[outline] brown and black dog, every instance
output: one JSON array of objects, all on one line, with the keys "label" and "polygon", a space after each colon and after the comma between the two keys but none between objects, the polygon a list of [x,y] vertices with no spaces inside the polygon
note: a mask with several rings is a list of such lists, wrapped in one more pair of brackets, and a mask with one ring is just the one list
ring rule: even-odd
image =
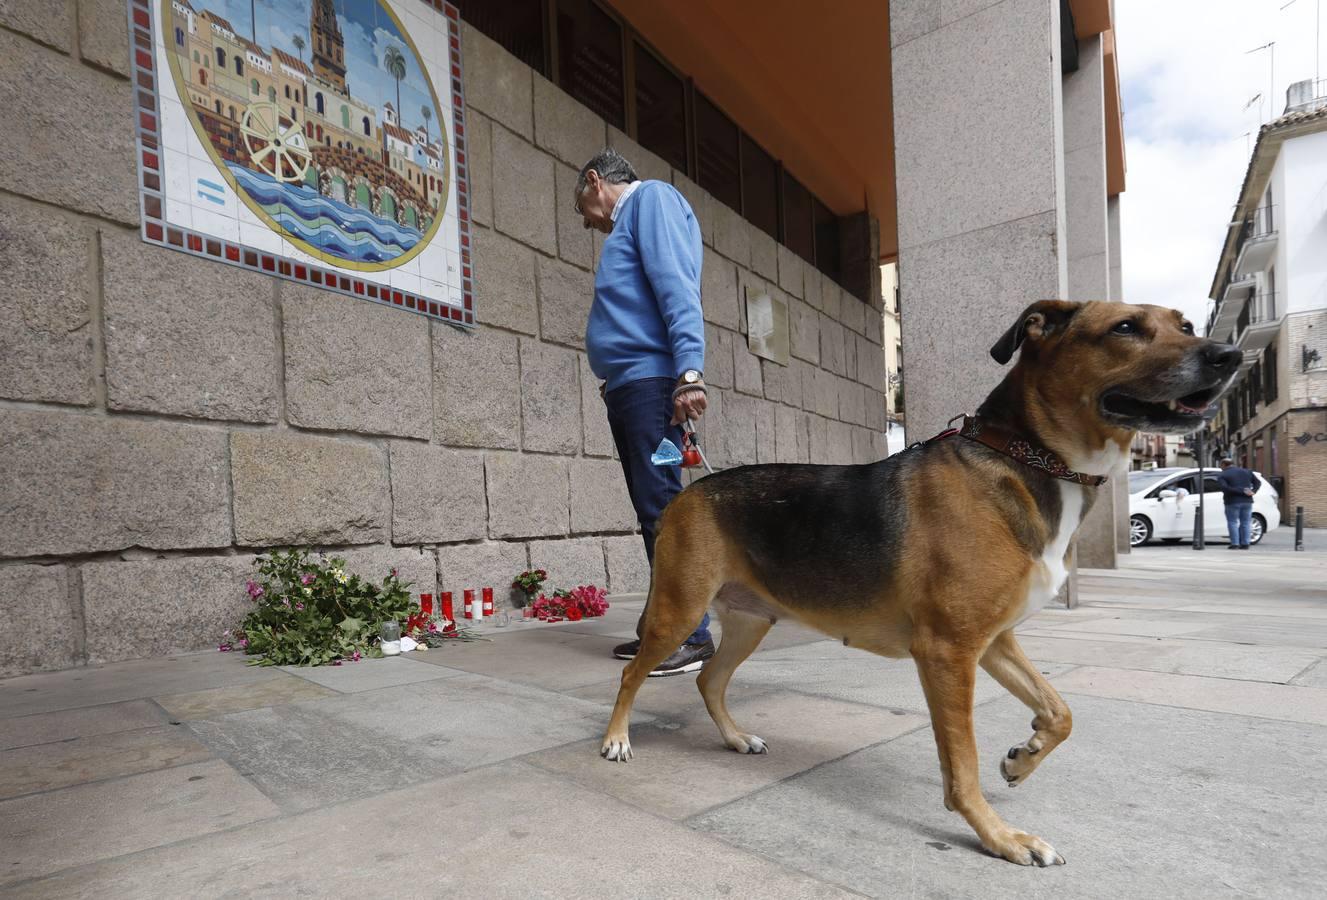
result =
[{"label": "brown and black dog", "polygon": [[1050,451],[1081,476],[1077,482],[1042,470],[957,433],[874,463],[854,466],[771,464],[736,468],[702,479],[679,494],[662,513],[640,652],[627,666],[600,754],[612,761],[630,760],[629,716],[637,691],[652,669],[676,649],[712,604],[722,623],[722,643],[698,677],[699,691],[727,746],[741,753],[766,753],[765,741],[740,729],[726,709],[725,691],[736,668],[753,652],[775,620],[790,617],[854,647],[889,657],[914,659],[927,700],[940,758],[946,807],[962,814],[988,850],[1014,863],[1048,865],[1064,861],[1048,842],[1010,826],[997,815],[981,793],[973,725],[973,696],[977,665],[1034,711],[1033,735],[1000,760],[1008,784],[1019,785],[1071,731],[1071,711],[1020,649],[1012,629],[1054,597],[1067,577],[1066,552],[1098,489],[1080,482],[1111,473],[1126,456],[1135,430],[1189,433],[1233,379],[1242,355],[1233,347],[1197,337],[1181,313],[1159,307],[1097,302],[1042,301],[1031,305],[990,351],[999,363],[1020,359],[978,410],[977,422]]}]

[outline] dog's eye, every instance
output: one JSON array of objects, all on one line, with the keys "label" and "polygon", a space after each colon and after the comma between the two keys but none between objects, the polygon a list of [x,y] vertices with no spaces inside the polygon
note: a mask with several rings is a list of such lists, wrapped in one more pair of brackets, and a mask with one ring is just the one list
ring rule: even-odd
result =
[{"label": "dog's eye", "polygon": [[1194,333],[1194,325],[1190,322],[1186,321],[1181,324],[1181,330],[1183,334],[1192,336]]},{"label": "dog's eye", "polygon": [[1134,335],[1140,333],[1136,323],[1131,320],[1126,320],[1117,324],[1112,330],[1112,334],[1125,335]]}]

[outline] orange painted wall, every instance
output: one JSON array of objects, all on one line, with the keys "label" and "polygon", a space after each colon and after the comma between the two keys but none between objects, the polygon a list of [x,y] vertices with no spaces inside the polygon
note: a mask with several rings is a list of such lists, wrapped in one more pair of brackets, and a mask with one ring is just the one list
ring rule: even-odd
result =
[{"label": "orange painted wall", "polygon": [[786,166],[787,170],[840,215],[868,209],[879,220],[882,258],[893,258],[897,253],[888,3],[883,0],[844,0],[816,5],[786,0],[611,0],[612,5],[662,56],[695,81],[695,85]]}]

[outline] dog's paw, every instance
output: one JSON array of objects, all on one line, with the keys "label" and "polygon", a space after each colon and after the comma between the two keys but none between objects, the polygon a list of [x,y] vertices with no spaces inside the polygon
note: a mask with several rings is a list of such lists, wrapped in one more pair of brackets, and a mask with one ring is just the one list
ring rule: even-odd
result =
[{"label": "dog's paw", "polygon": [[986,849],[1017,865],[1045,867],[1053,865],[1065,865],[1065,860],[1049,843],[1034,835],[1018,831],[1010,830]]},{"label": "dog's paw", "polygon": [[601,755],[605,760],[620,762],[625,762],[633,758],[633,752],[629,740],[625,738],[618,740],[606,738],[601,748]]},{"label": "dog's paw", "polygon": [[769,748],[767,743],[760,737],[748,734],[739,734],[727,741],[727,745],[736,752],[746,754],[766,754]]},{"label": "dog's paw", "polygon": [[[1035,769],[1040,761],[1037,757],[1040,747],[1040,742],[1035,739],[1028,744],[1011,747],[1000,763],[1000,772],[1009,787],[1015,787],[1021,784]],[[1035,742],[1037,746],[1030,746]]]}]

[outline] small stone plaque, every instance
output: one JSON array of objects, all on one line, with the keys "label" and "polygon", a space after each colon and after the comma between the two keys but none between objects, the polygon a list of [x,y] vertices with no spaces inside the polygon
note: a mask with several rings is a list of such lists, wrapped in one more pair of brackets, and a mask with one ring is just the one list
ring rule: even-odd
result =
[{"label": "small stone plaque", "polygon": [[786,367],[789,363],[789,332],[788,313],[786,301],[774,298],[770,294],[762,292],[757,294],[748,291],[746,300],[748,345],[753,354]]}]

